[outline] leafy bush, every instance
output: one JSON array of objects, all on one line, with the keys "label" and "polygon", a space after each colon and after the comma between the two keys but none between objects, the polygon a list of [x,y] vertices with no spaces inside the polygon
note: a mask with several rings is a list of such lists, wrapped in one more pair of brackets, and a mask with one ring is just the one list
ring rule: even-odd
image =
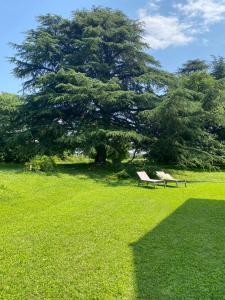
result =
[{"label": "leafy bush", "polygon": [[26,166],[26,170],[30,171],[39,172],[52,172],[55,170],[56,164],[53,158],[43,155],[37,155],[24,165]]}]

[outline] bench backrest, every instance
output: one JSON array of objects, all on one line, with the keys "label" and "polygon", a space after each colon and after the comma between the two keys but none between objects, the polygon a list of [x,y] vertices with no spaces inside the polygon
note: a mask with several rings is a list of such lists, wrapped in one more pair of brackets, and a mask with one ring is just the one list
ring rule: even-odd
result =
[{"label": "bench backrest", "polygon": [[160,179],[165,180],[173,180],[174,178],[169,174],[162,171],[157,171],[156,174]]},{"label": "bench backrest", "polygon": [[146,172],[144,171],[141,171],[137,172],[138,177],[139,175],[140,180],[145,181],[149,181],[150,179]]}]

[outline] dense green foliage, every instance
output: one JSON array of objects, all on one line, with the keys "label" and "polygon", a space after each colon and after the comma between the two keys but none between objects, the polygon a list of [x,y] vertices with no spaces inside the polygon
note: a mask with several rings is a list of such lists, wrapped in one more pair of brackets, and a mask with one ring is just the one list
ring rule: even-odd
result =
[{"label": "dense green foliage", "polygon": [[52,176],[26,172],[14,165],[0,165],[0,208],[1,268],[0,277],[1,281],[0,298],[6,300],[43,299],[211,299],[223,299],[225,293],[224,278],[224,261],[225,191],[224,186],[225,172],[193,172],[174,170],[167,170],[177,177],[198,180],[207,180],[212,182],[188,184],[188,188],[167,188],[159,187],[155,190],[137,186],[137,180],[117,180],[117,174],[109,169],[82,164],[65,166],[58,169],[58,173]]},{"label": "dense green foliage", "polygon": [[14,64],[14,74],[24,80],[24,92],[23,103],[17,108],[14,119],[9,121],[9,111],[1,111],[2,117],[7,119],[12,139],[8,138],[3,141],[11,151],[2,147],[3,159],[25,161],[36,155],[57,155],[62,156],[65,151],[72,153],[79,152],[94,158],[96,163],[104,163],[110,159],[115,165],[129,156],[129,152],[142,153],[150,160],[155,162],[179,164],[183,166],[202,167],[223,166],[225,162],[225,63],[222,57],[213,57],[211,64],[199,59],[190,60],[181,67],[176,74],[169,74],[160,69],[160,64],[148,52],[148,47],[143,41],[143,27],[141,23],[130,19],[121,12],[103,8],[94,8],[90,10],[75,11],[70,19],[65,19],[59,16],[51,15],[38,17],[39,26],[35,29],[28,31],[22,43],[13,45],[17,53],[11,60]]},{"label": "dense green foliage", "polygon": [[0,96],[0,161],[11,161],[19,159],[20,161],[22,150],[20,146],[19,135],[20,137],[20,130],[19,126],[18,119],[23,103],[23,99],[13,94],[5,93],[1,93]]},{"label": "dense green foliage", "polygon": [[[73,70],[68,71],[60,70],[59,72],[46,75],[38,84],[39,89],[35,96],[30,96],[25,108],[28,113],[27,123],[36,136],[40,143],[44,152],[48,154],[58,154],[66,148],[71,149],[79,149],[84,150],[88,154],[102,148],[98,155],[112,156],[113,160],[124,158],[129,148],[129,143],[138,141],[142,139],[141,134],[135,130],[136,127],[139,109],[143,110],[151,104],[152,93],[138,94],[133,91],[127,91],[121,90],[120,86],[116,80],[111,80],[105,83],[99,80],[93,79],[81,73],[78,73]],[[103,161],[97,156],[97,161]]]},{"label": "dense green foliage", "polygon": [[214,76],[218,81],[218,79],[222,79],[225,78],[225,59],[222,57],[221,56],[217,57],[213,56],[213,60],[211,64],[211,72],[212,76]]},{"label": "dense green foliage", "polygon": [[26,170],[29,171],[40,172],[38,171],[48,172],[52,172],[54,171],[56,166],[55,162],[53,158],[46,156],[42,156],[38,155],[36,156],[26,163]]},{"label": "dense green foliage", "polygon": [[91,11],[77,11],[71,20],[65,20],[61,17],[49,15],[39,18],[40,26],[35,30],[29,31],[23,44],[14,46],[17,50],[17,56],[11,60],[16,64],[14,71],[18,77],[27,78],[23,87],[32,89],[32,94],[27,97],[25,108],[26,122],[36,145],[37,151],[47,154],[68,150],[80,149],[87,153],[95,156],[96,162],[104,162],[108,157],[115,162],[120,161],[127,156],[128,150],[134,148],[141,140],[145,140],[139,127],[140,121],[139,114],[154,107],[158,97],[154,92],[158,89],[165,89],[169,81],[170,76],[159,69],[159,63],[143,50],[148,46],[142,42],[143,30],[140,23],[129,19],[119,11],[98,8]]},{"label": "dense green foliage", "polygon": [[149,123],[148,127],[153,131],[154,142],[150,148],[149,156],[157,159],[157,161],[175,163],[182,165],[209,167],[211,165],[217,165],[224,164],[225,154],[225,147],[223,139],[224,135],[223,129],[225,124],[225,82],[219,82],[214,79],[206,72],[196,72],[191,75],[178,78],[177,85],[170,89],[162,103],[146,117]]}]

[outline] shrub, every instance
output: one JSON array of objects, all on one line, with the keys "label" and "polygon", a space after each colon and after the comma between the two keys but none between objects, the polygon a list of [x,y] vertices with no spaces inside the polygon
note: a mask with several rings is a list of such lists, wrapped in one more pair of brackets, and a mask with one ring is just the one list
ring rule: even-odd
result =
[{"label": "shrub", "polygon": [[55,170],[56,164],[53,158],[43,155],[37,155],[25,164],[26,168],[26,170],[30,171],[39,172],[52,172]]}]

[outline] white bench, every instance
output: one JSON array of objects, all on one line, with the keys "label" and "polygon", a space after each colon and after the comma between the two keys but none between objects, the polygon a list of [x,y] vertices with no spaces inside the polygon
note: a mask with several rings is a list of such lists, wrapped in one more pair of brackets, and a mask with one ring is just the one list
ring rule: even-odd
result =
[{"label": "white bench", "polygon": [[139,185],[142,182],[149,184],[150,182],[154,187],[155,189],[156,185],[160,185],[160,183],[164,183],[163,184],[165,188],[166,182],[165,184],[165,180],[161,180],[153,179],[150,178],[145,171],[141,171],[137,172],[137,174],[139,178]]},{"label": "white bench", "polygon": [[159,179],[160,177],[160,180],[164,180],[166,185],[167,185],[168,182],[172,182],[176,183],[177,188],[178,187],[178,183],[184,183],[186,188],[187,186],[187,181],[185,180],[181,180],[173,178],[171,175],[162,171],[157,171],[156,174]]}]

